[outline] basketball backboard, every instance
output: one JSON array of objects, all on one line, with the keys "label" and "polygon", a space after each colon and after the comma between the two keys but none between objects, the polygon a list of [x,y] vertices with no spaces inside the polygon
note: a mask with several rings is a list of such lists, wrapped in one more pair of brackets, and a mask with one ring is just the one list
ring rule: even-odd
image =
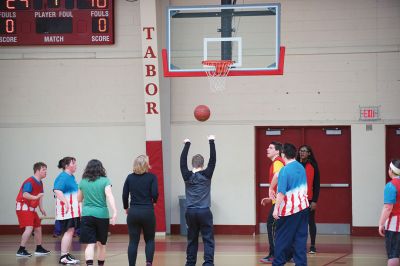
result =
[{"label": "basketball backboard", "polygon": [[234,63],[228,75],[233,76],[262,75],[276,75],[283,74],[284,48],[280,46],[280,4],[258,4],[254,5],[234,5],[167,7],[167,48],[163,50],[163,58],[164,76],[173,77],[206,76],[202,62],[206,60],[233,60]]}]

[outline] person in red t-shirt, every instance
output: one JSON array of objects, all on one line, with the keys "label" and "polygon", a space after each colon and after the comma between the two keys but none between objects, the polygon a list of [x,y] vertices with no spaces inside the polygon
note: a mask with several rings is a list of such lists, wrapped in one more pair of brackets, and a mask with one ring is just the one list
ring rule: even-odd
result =
[{"label": "person in red t-shirt", "polygon": [[307,179],[308,200],[310,205],[309,220],[309,229],[311,244],[309,254],[316,254],[316,249],[315,245],[316,239],[317,227],[316,229],[315,214],[320,188],[320,175],[317,162],[315,158],[312,150],[310,146],[306,145],[302,145],[299,149],[299,151],[296,158],[305,168]]},{"label": "person in red t-shirt", "polygon": [[33,255],[26,250],[26,244],[33,232],[36,245],[35,255],[46,255],[51,252],[42,247],[42,236],[41,221],[36,211],[37,206],[42,214],[42,215],[46,216],[46,212],[43,208],[42,202],[43,192],[43,185],[42,180],[47,176],[47,165],[42,162],[34,163],[33,169],[35,174],[24,181],[20,189],[16,199],[16,212],[18,219],[20,228],[25,228],[21,238],[20,246],[16,254],[19,257],[29,257]]},{"label": "person in red t-shirt", "polygon": [[267,226],[269,246],[269,255],[259,260],[262,263],[272,263],[274,256],[274,250],[275,250],[274,246],[275,240],[274,241],[275,231],[275,220],[273,216],[272,216],[274,208],[278,174],[280,170],[284,165],[284,162],[280,155],[282,151],[282,144],[278,142],[271,142],[267,149],[267,156],[272,162],[269,171],[269,177],[268,177],[270,184],[269,193],[269,197],[263,198],[260,203],[264,206],[266,206],[268,202],[272,202],[272,206],[270,210],[267,221]]}]

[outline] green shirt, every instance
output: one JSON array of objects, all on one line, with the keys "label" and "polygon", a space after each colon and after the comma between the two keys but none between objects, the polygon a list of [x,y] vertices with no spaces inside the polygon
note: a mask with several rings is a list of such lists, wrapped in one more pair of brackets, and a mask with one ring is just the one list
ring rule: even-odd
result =
[{"label": "green shirt", "polygon": [[89,181],[89,179],[85,178],[82,179],[79,185],[79,189],[80,189],[83,195],[83,199],[82,216],[93,216],[97,218],[109,218],[109,213],[107,205],[105,191],[105,187],[112,185],[110,181],[107,177],[100,177],[94,181]]}]

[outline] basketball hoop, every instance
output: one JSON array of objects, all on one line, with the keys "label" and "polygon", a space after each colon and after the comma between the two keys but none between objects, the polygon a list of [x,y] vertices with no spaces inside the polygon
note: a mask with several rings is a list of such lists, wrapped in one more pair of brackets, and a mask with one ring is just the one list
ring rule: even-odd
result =
[{"label": "basketball hoop", "polygon": [[225,88],[226,78],[231,68],[234,63],[234,61],[230,60],[204,60],[206,61],[202,61],[204,68],[210,83],[210,88],[212,92],[219,92],[225,90]]}]

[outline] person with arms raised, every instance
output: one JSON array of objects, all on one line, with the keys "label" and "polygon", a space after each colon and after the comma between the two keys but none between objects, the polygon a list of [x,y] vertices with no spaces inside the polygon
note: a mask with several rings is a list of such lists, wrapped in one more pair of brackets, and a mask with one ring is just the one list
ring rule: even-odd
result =
[{"label": "person with arms raised", "polygon": [[204,247],[204,261],[203,266],[214,266],[214,253],[215,245],[213,227],[213,216],[210,209],[211,205],[211,181],[216,164],[215,136],[211,135],[208,137],[210,149],[210,158],[207,166],[204,170],[204,159],[202,155],[197,154],[192,157],[192,170],[189,170],[187,164],[187,158],[191,142],[188,138],[184,140],[184,147],[181,154],[180,161],[180,167],[182,176],[185,183],[186,205],[186,210],[185,217],[188,228],[186,258],[186,266],[195,266],[197,259],[199,232],[202,235]]}]

